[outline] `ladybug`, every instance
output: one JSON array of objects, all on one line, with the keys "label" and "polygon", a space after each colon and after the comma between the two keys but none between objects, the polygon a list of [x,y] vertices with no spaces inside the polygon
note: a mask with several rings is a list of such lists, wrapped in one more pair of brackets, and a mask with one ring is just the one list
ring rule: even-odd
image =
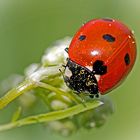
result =
[{"label": "ladybug", "polygon": [[68,49],[67,47],[66,50],[69,57],[68,57],[64,72],[64,80],[67,86],[73,90],[78,94],[82,92],[88,95],[92,98],[94,97],[98,97],[99,93],[103,95],[107,93],[111,90],[117,87],[127,76],[131,70],[135,62],[136,56],[136,43],[132,31],[125,25],[119,21],[112,19],[104,18],[102,19],[94,19],[88,22],[81,27],[75,35],[72,40]]}]

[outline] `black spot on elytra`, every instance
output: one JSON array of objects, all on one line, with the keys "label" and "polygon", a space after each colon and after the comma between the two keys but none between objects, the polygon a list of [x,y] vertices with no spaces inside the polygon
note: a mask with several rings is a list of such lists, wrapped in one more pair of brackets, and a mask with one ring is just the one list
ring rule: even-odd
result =
[{"label": "black spot on elytra", "polygon": [[100,60],[96,60],[93,65],[93,70],[95,74],[103,75],[107,73],[107,67],[108,66],[104,65],[104,62]]},{"label": "black spot on elytra", "polygon": [[102,20],[106,21],[113,22],[113,19],[107,18],[103,18]]},{"label": "black spot on elytra", "polygon": [[128,65],[130,64],[130,57],[128,53],[127,53],[124,58],[125,64]]},{"label": "black spot on elytra", "polygon": [[109,42],[114,42],[115,41],[115,37],[111,36],[113,35],[107,34],[105,34],[101,37],[103,37],[103,39]]},{"label": "black spot on elytra", "polygon": [[85,35],[81,35],[79,38],[80,41],[82,41],[86,39],[86,36]]}]

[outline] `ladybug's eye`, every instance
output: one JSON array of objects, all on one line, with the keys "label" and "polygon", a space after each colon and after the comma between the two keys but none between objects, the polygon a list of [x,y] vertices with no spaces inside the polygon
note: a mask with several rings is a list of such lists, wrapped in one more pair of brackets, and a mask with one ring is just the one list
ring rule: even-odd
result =
[{"label": "ladybug's eye", "polygon": [[85,35],[81,35],[79,38],[80,42],[81,41],[86,39],[86,36]]},{"label": "ladybug's eye", "polygon": [[115,41],[115,37],[111,36],[113,35],[108,34],[104,34],[103,37],[103,39],[109,42],[114,42]]},{"label": "ladybug's eye", "polygon": [[125,64],[128,65],[130,64],[130,57],[128,53],[127,53],[124,58]]}]

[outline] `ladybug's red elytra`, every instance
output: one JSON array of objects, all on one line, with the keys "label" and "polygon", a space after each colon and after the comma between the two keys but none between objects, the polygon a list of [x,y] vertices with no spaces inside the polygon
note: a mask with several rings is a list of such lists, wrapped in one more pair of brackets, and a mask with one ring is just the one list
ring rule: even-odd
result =
[{"label": "ladybug's red elytra", "polygon": [[77,94],[83,92],[91,95],[90,97],[98,96],[98,93],[105,94],[109,91],[118,86],[127,76],[131,70],[135,62],[136,56],[136,43],[132,31],[124,24],[117,20],[104,18],[105,19],[94,19],[88,22],[81,27],[78,31],[73,38],[67,51],[69,56],[65,69],[64,74],[64,79],[67,86],[74,90]]}]

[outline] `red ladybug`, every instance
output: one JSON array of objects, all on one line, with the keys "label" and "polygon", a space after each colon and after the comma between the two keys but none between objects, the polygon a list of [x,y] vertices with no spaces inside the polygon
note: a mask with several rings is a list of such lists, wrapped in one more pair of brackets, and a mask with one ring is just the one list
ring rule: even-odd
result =
[{"label": "red ladybug", "polygon": [[126,78],[128,74],[131,70],[135,62],[136,56],[136,43],[133,35],[131,30],[126,26],[118,20],[110,19],[95,19],[88,22],[81,27],[75,35],[71,42],[71,43],[67,51],[69,56],[67,63],[65,68],[64,79],[68,87],[76,91],[77,94],[82,92],[86,93],[90,95],[90,97],[98,96],[98,93],[105,94],[109,91],[116,87]]}]

